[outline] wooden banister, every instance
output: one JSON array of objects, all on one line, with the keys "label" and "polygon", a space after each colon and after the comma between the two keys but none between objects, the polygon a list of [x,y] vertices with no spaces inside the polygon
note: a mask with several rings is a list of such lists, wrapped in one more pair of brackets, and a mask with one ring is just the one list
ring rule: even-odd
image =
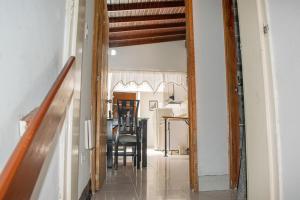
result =
[{"label": "wooden banister", "polygon": [[25,133],[20,140],[2,172],[0,176],[0,199],[7,199],[11,200],[16,199],[20,200],[23,199],[30,199],[30,198],[35,187],[44,163],[51,150],[52,144],[53,144],[61,126],[74,89],[74,85],[75,57],[70,57],[39,108],[32,120],[31,120]]}]

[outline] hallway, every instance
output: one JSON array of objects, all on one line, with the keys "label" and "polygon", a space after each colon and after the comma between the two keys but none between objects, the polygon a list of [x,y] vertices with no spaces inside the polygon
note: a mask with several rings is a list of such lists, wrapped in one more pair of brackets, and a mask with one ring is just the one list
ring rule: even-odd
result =
[{"label": "hallway", "polygon": [[147,200],[179,199],[188,199],[193,200],[197,199],[206,200],[235,200],[235,193],[230,191],[222,191],[206,192],[194,193],[190,191],[189,186],[188,163],[189,161],[187,156],[170,156],[167,158],[163,157],[162,153],[150,150],[148,153],[148,167],[141,170],[135,170],[132,166],[130,161],[125,168],[122,166],[120,160],[119,170],[108,170],[106,182],[102,189],[93,197],[93,200]]},{"label": "hallway", "polygon": [[[181,199],[220,200],[300,200],[300,161],[294,158],[299,157],[300,148],[299,141],[300,84],[300,22],[300,0],[247,0],[39,0],[0,0],[0,86],[2,93],[0,104],[0,200],[71,200],[102,199],[106,200]],[[138,170],[131,164],[131,154],[121,146],[135,146],[134,156],[146,167]],[[178,151],[180,155],[164,157],[163,153],[152,150],[145,156],[148,147],[169,151]],[[107,169],[112,162],[113,153],[120,158],[119,170]],[[114,97],[118,93],[135,93],[135,98],[126,99]],[[122,167],[123,149],[128,155],[128,166]],[[212,192],[191,192],[200,189]],[[238,192],[229,190],[229,188],[238,188]]]}]

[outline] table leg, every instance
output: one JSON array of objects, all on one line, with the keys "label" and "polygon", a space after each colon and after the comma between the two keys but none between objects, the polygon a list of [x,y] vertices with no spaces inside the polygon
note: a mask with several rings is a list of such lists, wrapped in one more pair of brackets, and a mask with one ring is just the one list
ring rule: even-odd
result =
[{"label": "table leg", "polygon": [[142,129],[142,167],[147,167],[147,120],[143,120],[141,121],[142,123],[142,127],[141,125]]},{"label": "table leg", "polygon": [[170,132],[171,134],[170,129],[170,120],[168,123],[168,128],[169,142],[169,150],[171,153],[171,142],[170,137],[171,139]]},{"label": "table leg", "polygon": [[165,117],[165,157],[167,157],[167,120]]},{"label": "table leg", "polygon": [[137,169],[140,169],[141,155],[141,129],[138,130],[139,133],[137,135],[137,160],[136,158],[137,162]]}]

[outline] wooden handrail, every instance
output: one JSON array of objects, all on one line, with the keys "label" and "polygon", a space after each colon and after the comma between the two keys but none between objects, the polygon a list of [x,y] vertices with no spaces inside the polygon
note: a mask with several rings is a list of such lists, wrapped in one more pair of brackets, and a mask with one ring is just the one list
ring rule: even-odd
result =
[{"label": "wooden handrail", "polygon": [[74,74],[72,69],[74,69],[75,57],[70,57],[39,108],[32,120],[31,120],[25,133],[17,145],[0,176],[0,199],[29,199],[34,189],[44,163],[50,151],[55,139],[56,134],[63,118],[72,95],[74,88]]}]

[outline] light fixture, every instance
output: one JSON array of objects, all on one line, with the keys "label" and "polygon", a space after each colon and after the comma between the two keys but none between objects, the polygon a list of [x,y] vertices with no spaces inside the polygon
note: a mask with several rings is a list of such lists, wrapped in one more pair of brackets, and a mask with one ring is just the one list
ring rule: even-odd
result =
[{"label": "light fixture", "polygon": [[110,54],[112,56],[113,56],[117,55],[117,51],[115,49],[111,49]]}]

